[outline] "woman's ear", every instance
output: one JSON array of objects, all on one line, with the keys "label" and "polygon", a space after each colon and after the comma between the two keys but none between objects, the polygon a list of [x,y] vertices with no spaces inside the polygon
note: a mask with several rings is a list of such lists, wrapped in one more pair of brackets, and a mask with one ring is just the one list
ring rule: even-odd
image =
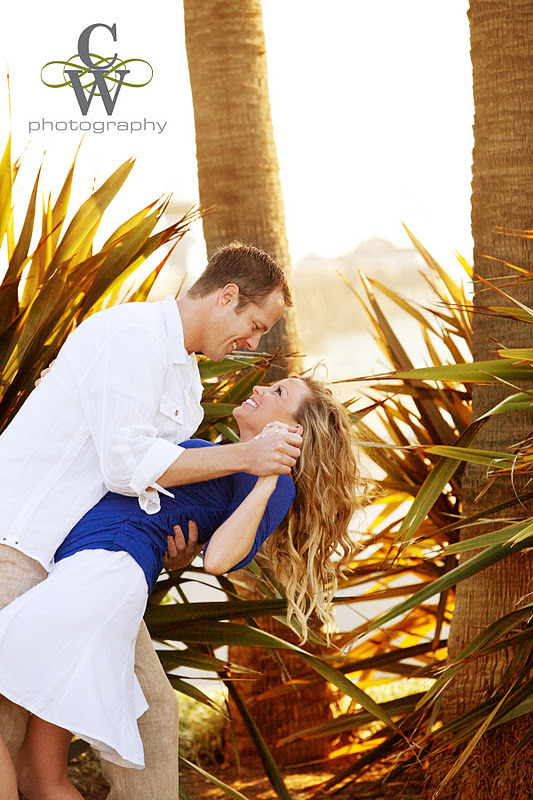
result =
[{"label": "woman's ear", "polygon": [[302,425],[298,424],[296,424],[296,431],[298,435],[303,436],[304,430]]}]

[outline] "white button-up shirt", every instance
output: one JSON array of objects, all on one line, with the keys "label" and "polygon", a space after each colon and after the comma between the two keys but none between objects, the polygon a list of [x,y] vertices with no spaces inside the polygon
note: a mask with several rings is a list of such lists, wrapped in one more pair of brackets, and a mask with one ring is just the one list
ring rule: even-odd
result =
[{"label": "white button-up shirt", "polygon": [[108,491],[139,497],[140,506],[149,514],[159,510],[159,492],[166,492],[155,482],[184,450],[177,445],[195,432],[204,415],[200,404],[202,389],[196,358],[185,351],[180,315],[174,297],[162,301],[154,303],[131,303],[107,309],[88,318],[69,336],[49,374],[33,392],[0,438],[0,542],[20,550],[50,569],[55,551],[73,526]]}]

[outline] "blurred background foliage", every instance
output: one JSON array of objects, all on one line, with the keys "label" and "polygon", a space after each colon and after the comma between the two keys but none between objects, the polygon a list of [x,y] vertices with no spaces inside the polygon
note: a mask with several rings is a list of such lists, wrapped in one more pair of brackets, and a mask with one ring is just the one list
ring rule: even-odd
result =
[{"label": "blurred background foliage", "polygon": [[[71,330],[87,316],[118,301],[122,288],[121,301],[145,300],[170,253],[167,247],[161,260],[144,280],[124,291],[124,282],[158,249],[178,242],[199,213],[193,210],[167,228],[154,232],[166,206],[165,202],[151,203],[117,228],[98,251],[94,251],[94,240],[106,209],[122,187],[133,166],[133,161],[126,161],[77,209],[68,208],[75,164],[71,166],[54,204],[49,194],[38,203],[40,170],[36,176],[27,208],[18,212],[23,216],[21,231],[15,236],[13,196],[20,167],[20,161],[12,162],[10,138],[0,163],[0,245],[4,247],[7,264],[0,289],[0,431],[5,426],[32,389],[36,378],[55,356]],[[67,215],[70,221],[65,231]]]}]

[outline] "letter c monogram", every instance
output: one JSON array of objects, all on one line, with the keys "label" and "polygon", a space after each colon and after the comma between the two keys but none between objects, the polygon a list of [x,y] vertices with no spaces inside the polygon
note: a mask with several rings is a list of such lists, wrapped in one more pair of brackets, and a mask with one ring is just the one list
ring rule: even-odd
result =
[{"label": "letter c monogram", "polygon": [[116,41],[116,22],[111,27],[103,23],[97,23],[87,27],[81,34],[78,41],[78,53],[80,58],[87,67],[92,70],[97,69],[110,69],[119,56],[115,53],[113,60],[106,64],[95,64],[92,60],[90,52],[89,40],[93,30],[99,27],[105,28],[112,33],[113,41]]}]

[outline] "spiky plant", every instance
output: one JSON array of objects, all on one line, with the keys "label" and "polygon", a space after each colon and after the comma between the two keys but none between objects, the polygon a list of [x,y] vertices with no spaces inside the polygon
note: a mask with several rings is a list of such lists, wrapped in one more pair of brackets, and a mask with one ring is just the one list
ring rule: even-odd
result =
[{"label": "spiky plant", "polygon": [[[87,316],[117,302],[144,301],[170,254],[168,250],[145,278],[126,284],[148,257],[164,246],[177,243],[200,213],[194,210],[161,231],[156,229],[166,208],[166,202],[150,204],[119,226],[97,250],[93,241],[108,206],[120,190],[134,165],[131,161],[124,162],[76,211],[68,208],[75,164],[71,167],[54,204],[48,195],[41,215],[37,214],[40,172],[36,176],[28,205],[22,212],[23,223],[17,232],[19,207],[12,208],[13,189],[21,163],[12,163],[10,139],[0,163],[0,246],[7,257],[0,292],[0,431],[6,426],[32,390],[37,376],[53,359],[71,331]],[[238,691],[230,677],[242,674],[242,668],[214,657],[217,646],[237,643],[247,646],[291,650],[312,665],[320,679],[333,682],[355,702],[361,703],[373,717],[388,725],[392,721],[375,702],[332,666],[287,642],[256,629],[253,616],[283,614],[286,606],[282,590],[265,601],[247,602],[238,598],[230,581],[220,577],[221,603],[192,603],[187,598],[187,583],[202,580],[198,566],[184,574],[164,575],[155,588],[145,617],[155,641],[164,641],[168,649],[157,651],[175,689],[212,706],[212,700],[194,685],[171,673],[178,665],[218,672],[238,700]],[[200,357],[200,371],[204,387],[204,421],[197,434],[212,440],[236,441],[237,433],[231,416],[233,408],[249,396],[252,386],[263,380],[272,358],[239,353],[218,364]],[[278,769],[247,708],[240,708],[278,795],[286,800],[289,796]],[[76,742],[71,754],[80,754],[87,745]],[[233,619],[248,619],[250,624],[236,624]],[[226,786],[226,791],[236,797],[234,790]]]},{"label": "spiky plant", "polygon": [[[371,320],[375,335],[392,368],[388,374],[356,379],[361,392],[371,392],[372,404],[353,414],[370,456],[383,475],[383,494],[360,542],[363,549],[337,601],[352,604],[386,601],[390,609],[371,614],[357,627],[337,635],[335,642],[342,650],[328,659],[369,693],[388,681],[395,698],[381,704],[394,721],[397,729],[374,722],[362,708],[350,707],[332,723],[296,732],[294,736],[312,737],[339,734],[338,755],[353,757],[322,789],[334,792],[346,781],[358,780],[365,797],[411,796],[407,783],[430,751],[436,757],[449,747],[464,746],[445,782],[459,771],[486,731],[531,711],[533,691],[531,675],[533,604],[525,599],[520,608],[494,621],[471,641],[451,664],[446,662],[446,635],[457,584],[533,543],[533,517],[513,516],[533,496],[529,482],[533,462],[531,441],[510,444],[507,452],[480,451],[474,447],[476,434],[491,416],[527,412],[533,408],[533,349],[497,349],[495,360],[471,363],[459,342],[469,345],[472,307],[462,287],[455,284],[413,236],[409,234],[431,270],[438,305],[424,310],[374,281],[363,279],[368,299],[358,296]],[[439,724],[442,694],[465,664],[499,650],[509,652],[508,667],[491,697],[445,725]],[[488,481],[499,473],[525,476],[514,496],[494,507],[483,507],[469,518],[461,514],[461,476],[466,462],[486,465]],[[377,287],[422,326],[431,366],[414,368],[375,297]],[[471,420],[470,389],[473,383],[499,382],[509,387],[509,397],[478,419]],[[500,288],[495,287],[510,305],[477,309],[480,313],[503,314],[532,325],[533,309],[518,303]],[[458,531],[490,519],[501,525],[491,532],[459,543]],[[533,734],[529,731],[517,745],[511,757],[515,758],[530,744]],[[479,551],[466,562],[457,562],[457,555],[470,549]],[[369,768],[379,767],[379,780],[367,778]],[[380,436],[376,433],[370,411],[379,417]],[[419,678],[430,679],[430,686],[421,692]],[[532,281],[533,273],[523,273],[521,280]]]},{"label": "spiky plant", "polygon": [[[429,476],[440,471],[438,455],[429,449],[437,443],[450,445],[459,437],[469,437],[470,393],[467,385],[404,381],[392,373],[353,380],[359,395],[369,398],[364,408],[350,404],[359,440],[375,467],[382,490],[356,534],[362,549],[353,569],[340,586],[336,603],[356,609],[365,603],[365,614],[374,616],[369,608],[393,604],[396,598],[409,597],[444,574],[455,564],[455,555],[435,559],[445,545],[457,540],[455,520],[460,511],[460,475],[457,471],[429,499],[429,506],[417,520],[418,535],[405,542],[404,531],[410,530],[417,506],[415,501]],[[278,743],[281,747],[298,737],[338,736],[329,758],[356,757],[330,784],[332,788],[345,778],[351,778],[405,745],[405,739],[396,727],[403,721],[409,731],[408,720],[424,690],[435,666],[442,664],[446,654],[447,627],[453,608],[453,592],[445,590],[430,603],[415,604],[408,613],[382,630],[370,630],[371,622],[364,618],[354,629],[333,633],[331,649],[323,649],[323,659],[340,670],[366,692],[378,698],[395,723],[394,727],[377,722],[361,705],[340,701],[341,713],[335,720],[295,732]],[[424,308],[367,276],[362,276],[364,295],[352,288],[356,300],[367,314],[375,340],[393,370],[410,370],[414,363],[382,308],[379,293],[394,303],[420,327],[426,347],[426,360],[436,365],[468,363],[471,343],[471,306],[463,284],[457,284],[410,233],[413,243],[426,259],[427,267],[423,274],[429,286],[433,305]],[[290,682],[280,684],[278,692],[288,702],[291,695]],[[257,586],[267,585],[263,573]]]},{"label": "spiky plant", "polygon": [[[12,164],[10,138],[0,164],[0,247],[4,246],[6,261],[0,292],[0,431],[4,428],[31,391],[39,374],[53,359],[70,332],[86,317],[105,306],[115,303],[125,281],[154,253],[165,245],[178,242],[198,215],[195,210],[161,231],[154,231],[166,208],[166,202],[151,203],[118,227],[98,250],[94,250],[94,239],[106,210],[126,180],[133,166],[133,161],[126,161],[73,213],[69,206],[75,164],[73,163],[54,204],[49,196],[44,200],[42,215],[37,213],[40,172],[36,176],[20,232],[15,235],[15,214],[19,209],[12,208],[13,190],[21,163]],[[144,280],[138,281],[120,301],[145,300],[170,253],[167,247],[165,254]],[[70,213],[71,217],[68,227],[65,222]]]}]

